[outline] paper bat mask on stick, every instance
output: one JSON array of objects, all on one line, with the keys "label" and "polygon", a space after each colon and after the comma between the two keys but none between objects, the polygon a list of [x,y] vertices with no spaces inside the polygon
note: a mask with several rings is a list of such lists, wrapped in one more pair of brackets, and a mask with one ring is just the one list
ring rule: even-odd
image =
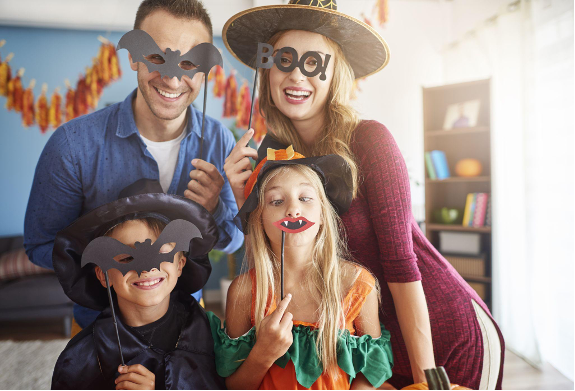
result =
[{"label": "paper bat mask on stick", "polygon": [[149,34],[142,30],[132,30],[122,36],[117,46],[116,50],[127,49],[132,57],[133,62],[140,62],[146,65],[150,73],[157,71],[160,72],[162,78],[167,75],[170,78],[177,77],[181,82],[181,77],[185,75],[191,78],[197,73],[201,72],[207,75],[214,65],[223,66],[222,56],[218,49],[211,43],[202,43],[196,46],[186,53],[181,56],[179,50],[173,51],[168,47],[164,53]]},{"label": "paper bat mask on stick", "polygon": [[[299,58],[296,50],[291,47],[284,47],[280,49],[273,56],[273,46],[266,43],[258,43],[258,49],[256,63],[256,67],[270,69],[274,63],[279,70],[285,72],[291,72],[297,67],[300,69],[301,73],[308,77],[313,77],[321,73],[320,80],[325,81],[326,77],[325,73],[331,56],[330,54],[325,54],[325,62],[317,51],[309,51],[305,53]],[[283,64],[281,61],[283,53],[291,53],[291,62],[288,64]]]},{"label": "paper bat mask on stick", "polygon": [[302,232],[306,230],[315,224],[314,222],[311,222],[304,217],[293,218],[287,217],[273,223],[276,227],[283,231],[287,233],[297,233]]},{"label": "paper bat mask on stick", "polygon": [[[99,237],[91,241],[83,252],[81,263],[82,268],[89,263],[93,263],[101,268],[104,273],[111,269],[118,269],[124,276],[129,271],[134,270],[140,275],[142,271],[149,271],[155,268],[159,270],[162,262],[173,262],[175,254],[180,251],[190,251],[190,241],[197,237],[202,238],[200,231],[194,224],[185,220],[178,219],[172,221],[167,225],[154,243],[152,244],[149,238],[142,243],[137,241],[134,248],[124,244],[111,237]],[[160,251],[164,245],[170,243],[175,243],[175,246],[168,252],[161,253]],[[122,263],[115,260],[114,258],[122,254],[122,258],[131,257],[131,261]]]}]

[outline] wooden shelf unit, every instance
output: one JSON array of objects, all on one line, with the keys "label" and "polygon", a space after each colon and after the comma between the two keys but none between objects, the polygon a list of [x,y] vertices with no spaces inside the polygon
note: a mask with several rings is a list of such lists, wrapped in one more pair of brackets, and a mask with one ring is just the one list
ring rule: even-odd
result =
[{"label": "wooden shelf unit", "polygon": [[[444,207],[464,209],[467,194],[482,192],[491,194],[491,144],[490,79],[447,85],[423,89],[424,131],[424,151],[441,150],[445,152],[451,177],[443,180],[425,179],[425,208],[426,236],[436,248],[440,250],[439,235],[440,231],[471,232],[481,234],[481,252],[485,254],[485,275],[481,277],[462,277],[472,285],[481,284],[485,295],[484,300],[491,309],[492,255],[491,227],[466,227],[459,225],[439,224],[433,220],[433,210]],[[448,105],[478,99],[481,103],[476,127],[442,130]],[[477,177],[456,177],[455,166],[458,161],[465,158],[478,159],[482,165],[482,173]],[[427,168],[424,168],[427,177]],[[492,215],[492,221],[496,217]]]}]

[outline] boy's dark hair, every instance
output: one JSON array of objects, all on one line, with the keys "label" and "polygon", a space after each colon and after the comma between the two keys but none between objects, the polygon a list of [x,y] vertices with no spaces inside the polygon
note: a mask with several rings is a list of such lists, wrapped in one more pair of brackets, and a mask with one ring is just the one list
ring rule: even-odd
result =
[{"label": "boy's dark hair", "polygon": [[213,38],[213,28],[209,14],[200,0],[144,0],[140,5],[136,14],[134,29],[139,29],[144,19],[151,13],[157,10],[164,10],[176,17],[201,21],[207,29],[211,37]]}]

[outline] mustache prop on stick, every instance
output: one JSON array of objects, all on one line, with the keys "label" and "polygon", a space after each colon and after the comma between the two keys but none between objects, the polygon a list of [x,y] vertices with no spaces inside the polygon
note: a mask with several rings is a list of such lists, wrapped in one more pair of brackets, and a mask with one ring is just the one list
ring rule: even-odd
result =
[{"label": "mustache prop on stick", "polygon": [[282,231],[281,252],[281,300],[285,299],[284,298],[284,257],[285,239],[286,233],[299,233],[304,231],[308,229],[316,223],[310,221],[303,216],[302,217],[294,218],[286,217],[272,224]]},{"label": "mustache prop on stick", "polygon": [[188,76],[191,80],[197,72],[204,73],[204,96],[201,135],[200,151],[199,158],[203,158],[204,129],[207,94],[207,78],[208,74],[213,67],[217,65],[223,68],[223,61],[221,53],[213,44],[205,42],[194,47],[186,53],[181,55],[179,50],[172,51],[169,47],[164,53],[149,34],[143,30],[132,30],[122,36],[117,46],[116,50],[124,49],[128,50],[134,62],[140,62],[147,66],[149,73],[157,71],[160,72],[160,78],[167,77],[171,78],[176,77],[181,81],[182,76]]}]

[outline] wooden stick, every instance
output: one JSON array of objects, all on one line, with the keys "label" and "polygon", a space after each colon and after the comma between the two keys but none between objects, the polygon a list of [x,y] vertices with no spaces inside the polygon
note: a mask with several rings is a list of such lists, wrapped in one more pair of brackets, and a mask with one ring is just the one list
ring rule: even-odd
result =
[{"label": "wooden stick", "polygon": [[253,86],[252,95],[252,100],[251,104],[249,121],[248,130],[251,128],[252,120],[253,110],[255,99],[255,92],[257,83],[258,75],[258,69],[256,66],[254,82]]},{"label": "wooden stick", "polygon": [[121,362],[122,366],[125,366],[121,345],[119,334],[116,317],[114,309],[113,301],[111,293],[109,281],[108,273],[106,270],[105,275],[106,285],[109,301],[112,314],[113,320],[114,325],[117,338],[119,352],[120,354]]},{"label": "wooden stick", "polygon": [[284,298],[284,256],[285,236],[286,235],[285,231],[282,231],[281,251],[281,300],[285,299]]},{"label": "wooden stick", "polygon": [[204,81],[204,93],[203,110],[202,121],[201,134],[200,151],[199,158],[203,160],[203,153],[204,133],[205,113],[206,112],[207,92],[207,74],[205,74]]}]

